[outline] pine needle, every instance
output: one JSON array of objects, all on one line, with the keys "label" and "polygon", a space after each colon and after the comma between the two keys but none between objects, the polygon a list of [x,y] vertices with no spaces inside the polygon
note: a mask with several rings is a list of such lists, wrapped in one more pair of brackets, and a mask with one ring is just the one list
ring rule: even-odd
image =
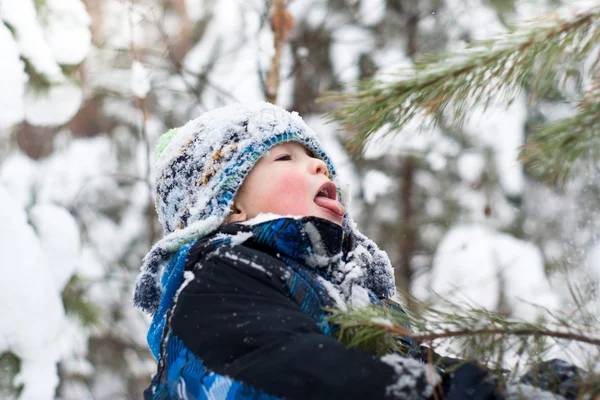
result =
[{"label": "pine needle", "polygon": [[[461,127],[468,115],[469,110],[478,105],[487,106],[501,96],[510,104],[524,87],[529,87],[532,98],[555,94],[558,82],[573,79],[580,86],[584,63],[600,45],[600,6],[575,13],[556,13],[535,19],[493,39],[473,42],[465,51],[459,53],[427,55],[413,66],[399,71],[397,81],[391,83],[371,79],[360,82],[345,92],[327,93],[319,102],[341,102],[341,107],[329,114],[329,119],[339,121],[345,129],[355,134],[348,146],[352,152],[360,152],[374,133],[379,132],[384,136],[399,132],[408,122],[415,118],[425,122],[427,117],[436,125],[444,115],[451,118],[457,127]],[[582,101],[579,106],[580,114],[570,119],[542,128],[523,151],[522,157],[536,168],[553,167],[550,175],[561,182],[569,176],[574,160],[579,160],[583,155],[582,149],[598,138],[597,97],[595,101]],[[600,70],[600,55],[587,72],[596,77]],[[552,145],[540,144],[551,139]],[[558,156],[566,144],[565,154]],[[577,128],[565,130],[577,123]],[[551,147],[558,142],[562,147]],[[569,138],[575,138],[571,146]]]},{"label": "pine needle", "polygon": [[[554,319],[550,321],[541,320],[532,322],[520,321],[501,314],[475,307],[454,306],[449,312],[419,303],[420,315],[407,314],[375,305],[361,308],[352,308],[346,311],[335,309],[328,309],[330,323],[336,338],[345,345],[379,355],[394,353],[406,355],[411,348],[408,342],[413,341],[417,347],[421,344],[433,344],[445,340],[461,340],[463,348],[469,350],[467,356],[500,367],[503,361],[502,356],[508,349],[530,360],[539,360],[556,341],[576,342],[594,346],[600,350],[600,337],[597,330],[589,326],[578,325],[573,321]],[[600,357],[600,352],[595,356]]]}]

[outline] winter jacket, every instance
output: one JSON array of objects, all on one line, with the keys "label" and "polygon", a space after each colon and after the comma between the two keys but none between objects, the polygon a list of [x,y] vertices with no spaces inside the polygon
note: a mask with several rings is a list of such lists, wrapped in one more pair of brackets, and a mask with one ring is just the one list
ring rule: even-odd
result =
[{"label": "winter jacket", "polygon": [[384,302],[366,289],[357,270],[342,268],[351,256],[355,245],[351,237],[345,237],[338,225],[313,216],[300,219],[281,218],[250,225],[239,223],[226,225],[212,236],[182,247],[163,274],[164,292],[158,312],[150,328],[148,338],[151,349],[159,361],[158,370],[145,394],[147,399],[433,399],[433,384],[440,383],[442,397],[450,399],[501,399],[496,382],[486,370],[474,364],[462,365],[450,375],[443,370],[459,361],[443,358],[437,371],[425,363],[422,348],[406,339],[408,354],[379,357],[345,346],[334,339],[324,309],[365,300],[385,306]]}]

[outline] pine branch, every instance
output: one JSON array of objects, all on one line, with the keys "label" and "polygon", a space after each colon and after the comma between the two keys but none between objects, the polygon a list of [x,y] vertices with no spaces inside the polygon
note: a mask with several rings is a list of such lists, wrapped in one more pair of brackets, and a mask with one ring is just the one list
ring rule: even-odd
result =
[{"label": "pine branch", "polygon": [[[455,308],[450,313],[418,303],[423,310],[418,316],[399,312],[377,306],[351,309],[347,311],[337,310],[329,310],[329,321],[335,327],[334,331],[338,340],[348,346],[379,354],[394,352],[405,354],[407,345],[400,339],[410,339],[416,342],[430,344],[441,339],[465,339],[472,350],[474,345],[480,354],[474,354],[478,360],[494,360],[498,366],[502,363],[501,356],[508,349],[513,348],[520,354],[526,354],[531,358],[539,358],[543,352],[549,348],[548,340],[561,341],[571,341],[600,346],[600,337],[593,328],[578,326],[572,321],[557,319],[552,323],[542,321],[528,322],[514,320],[500,314],[477,308]],[[405,327],[406,323],[410,324],[412,330]]]},{"label": "pine branch", "polygon": [[585,97],[576,105],[577,113],[572,117],[562,119],[552,123],[543,125],[529,136],[526,145],[521,149],[520,160],[527,164],[530,170],[539,175],[545,175],[549,181],[553,181],[560,185],[571,178],[577,162],[589,158],[597,161],[600,157],[600,78],[593,87],[587,92]]},{"label": "pine branch", "polygon": [[[423,63],[399,71],[398,81],[390,83],[373,80],[358,83],[354,89],[344,93],[329,93],[319,101],[344,102],[341,107],[329,115],[330,119],[339,120],[346,129],[356,134],[349,147],[355,151],[361,150],[373,133],[385,128],[385,136],[401,129],[413,118],[429,116],[436,124],[443,114],[449,113],[458,126],[463,123],[469,109],[480,104],[487,106],[501,95],[510,102],[526,84],[531,83],[532,97],[551,90],[557,77],[574,70],[581,70],[583,62],[600,43],[600,7],[595,7],[564,19],[555,14],[534,20],[494,39],[475,42],[463,52],[454,54],[430,55],[423,59]],[[597,72],[599,63],[595,62],[594,67]]]},{"label": "pine branch", "polygon": [[390,310],[379,307],[368,307],[354,310],[347,313],[337,309],[328,309],[330,316],[329,321],[336,326],[335,332],[339,341],[350,347],[357,348],[371,354],[376,354],[380,356],[393,352],[404,354],[409,350],[408,345],[397,338],[402,337],[406,337],[411,332],[391,321],[401,321],[402,315],[398,314],[393,314]]}]

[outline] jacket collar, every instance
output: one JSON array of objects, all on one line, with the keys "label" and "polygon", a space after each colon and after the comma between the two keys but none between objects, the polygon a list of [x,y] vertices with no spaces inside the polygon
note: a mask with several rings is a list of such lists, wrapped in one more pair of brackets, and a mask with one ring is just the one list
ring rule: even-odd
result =
[{"label": "jacket collar", "polygon": [[310,216],[299,218],[284,217],[256,223],[249,222],[228,224],[218,231],[226,235],[234,235],[244,231],[252,234],[244,243],[248,246],[253,247],[271,254],[285,257],[305,264],[310,267],[317,268],[324,268],[329,267],[333,264],[345,259],[345,255],[354,248],[355,244],[348,235],[345,235],[341,226],[325,219]]}]

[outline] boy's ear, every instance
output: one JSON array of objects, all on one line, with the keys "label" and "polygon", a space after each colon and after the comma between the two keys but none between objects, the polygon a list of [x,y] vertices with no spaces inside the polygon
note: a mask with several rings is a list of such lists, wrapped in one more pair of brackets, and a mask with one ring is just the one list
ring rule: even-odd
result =
[{"label": "boy's ear", "polygon": [[241,207],[236,203],[234,203],[231,209],[231,211],[227,218],[227,222],[229,223],[234,222],[240,222],[245,221],[247,220],[247,216],[245,212],[242,207]]}]

